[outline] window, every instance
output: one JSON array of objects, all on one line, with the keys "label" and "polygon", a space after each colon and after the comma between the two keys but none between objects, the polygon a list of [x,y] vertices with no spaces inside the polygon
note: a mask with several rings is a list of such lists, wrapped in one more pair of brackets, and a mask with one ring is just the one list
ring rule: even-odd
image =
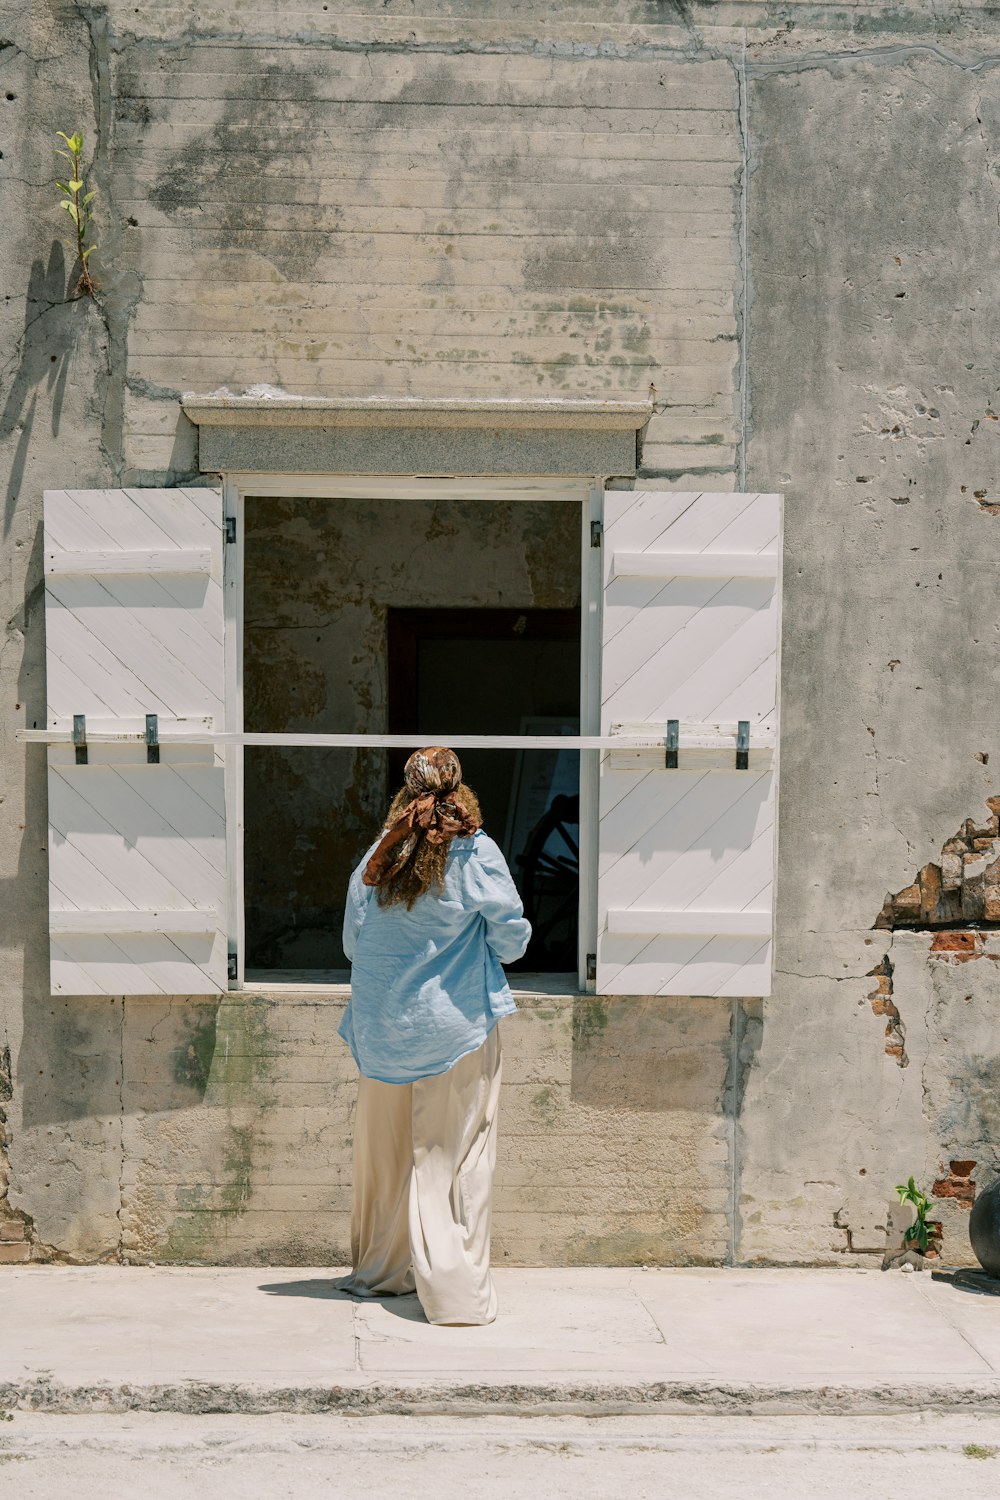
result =
[{"label": "window", "polygon": [[[531,724],[550,734],[580,734],[580,501],[467,498],[457,493],[410,496],[247,496],[242,500],[244,728],[280,735],[308,732],[406,736],[411,747],[432,735],[522,735]],[[245,976],[250,981],[346,982],[349,976],[340,941],[348,876],[377,833],[409,750],[359,746],[341,749],[288,744],[246,748],[244,762]],[[460,751],[466,779],[479,796],[488,830],[503,848],[538,930],[521,970],[572,973],[576,985],[578,880],[570,823],[578,824],[579,752],[470,748]],[[545,842],[527,846],[556,795],[568,795],[576,806]]]},{"label": "window", "polygon": [[[422,739],[421,714],[455,707],[446,694],[404,702],[387,686],[385,713],[418,715],[411,731],[357,729],[364,706],[348,672],[339,677],[337,729],[300,728],[299,711],[284,714],[284,728],[243,728],[253,631],[268,626],[266,601],[243,590],[253,505],[302,503],[552,505],[575,517],[580,601],[579,734],[566,734],[573,702],[510,698],[511,720],[489,730],[439,730],[464,755],[533,754],[579,754],[579,979],[608,994],[765,994],[770,988],[780,584],[780,496],[608,490],[586,480],[228,479],[225,496],[212,489],[47,492],[45,501],[46,611],[49,723],[24,735],[49,743],[52,988],[56,993],[216,993],[244,980],[250,902],[269,850],[244,824],[244,795],[258,754],[381,757],[388,788],[387,756]],[[509,638],[469,623],[422,621],[410,611],[446,606],[385,599],[384,641],[453,673]],[[516,855],[516,763],[509,760],[493,794],[508,807],[504,836]],[[537,669],[568,643],[552,619],[552,631],[534,636]],[[505,601],[463,597],[455,579],[455,611],[505,610]],[[302,535],[291,535],[283,572],[293,578],[302,564]],[[273,691],[288,695],[295,683],[277,672]],[[374,792],[364,806],[382,814]]]}]

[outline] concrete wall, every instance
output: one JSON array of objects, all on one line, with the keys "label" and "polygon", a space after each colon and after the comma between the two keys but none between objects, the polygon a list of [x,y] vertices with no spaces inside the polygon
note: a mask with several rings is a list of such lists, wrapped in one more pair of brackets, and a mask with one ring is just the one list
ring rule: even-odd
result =
[{"label": "concrete wall", "polygon": [[[887,893],[904,891],[965,821],[987,819],[996,784],[997,283],[993,274],[1000,195],[1000,43],[988,9],[957,7],[732,3],[423,4],[421,11],[361,1],[282,16],[274,7],[79,7],[56,0],[8,17],[3,72],[3,310],[4,613],[0,1105],[6,1113],[0,1257],[334,1261],[344,1254],[352,1090],[333,999],[275,993],[222,1002],[50,999],[46,987],[44,758],[13,743],[13,727],[44,716],[40,497],[45,486],[175,482],[195,472],[195,432],[178,411],[180,392],[267,383],[331,393],[643,395],[652,380],[661,404],[644,452],[645,475],[675,487],[778,488],[788,497],[777,985],[768,1002],[530,999],[508,1027],[504,1133],[497,1197],[497,1255],[515,1261],[742,1261],[864,1263],[883,1252],[887,1202],[906,1175],[939,1185],[946,1257],[965,1259],[967,1201],[998,1169],[994,946],[872,928]],[[83,124],[100,205],[99,300],[75,300],[52,189],[51,132]]]},{"label": "concrete wall", "polygon": [[[34,1233],[56,1258],[339,1265],[349,1256],[350,1148],[357,1073],[336,1033],[344,1001],[288,992],[230,1002],[179,1000],[41,1001],[37,1027],[21,1049],[22,1064],[46,1062],[45,1082],[24,1087],[25,1120],[15,1134],[16,1206],[33,1211]],[[526,996],[516,1020],[502,1024],[505,1053],[493,1250],[498,1263],[563,1264],[655,1262],[665,1258],[720,1262],[727,1253],[726,1126],[722,1106],[728,1056],[728,1015],[712,1001],[696,1001],[673,1013],[648,1000],[602,1001]],[[65,1056],[54,1066],[37,1051],[35,1036],[59,1039]],[[83,1110],[104,1112],[95,1122]]]}]

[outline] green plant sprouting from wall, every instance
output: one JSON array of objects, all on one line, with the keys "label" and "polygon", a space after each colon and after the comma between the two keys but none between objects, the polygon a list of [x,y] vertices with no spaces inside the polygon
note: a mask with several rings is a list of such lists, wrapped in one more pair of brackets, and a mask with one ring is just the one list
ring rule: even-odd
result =
[{"label": "green plant sprouting from wall", "polygon": [[934,1202],[922,1191],[916,1187],[915,1180],[911,1174],[906,1185],[897,1185],[896,1189],[901,1204],[908,1202],[914,1205],[916,1212],[915,1222],[904,1233],[904,1245],[914,1244],[921,1254],[925,1254],[937,1227],[927,1216]]},{"label": "green plant sprouting from wall", "polygon": [[65,143],[65,148],[56,148],[58,153],[70,162],[71,170],[68,182],[57,181],[56,185],[62,195],[59,201],[62,209],[68,213],[75,226],[75,243],[69,244],[81,263],[81,272],[75,291],[76,296],[94,296],[98,288],[89,271],[88,260],[98,244],[90,239],[92,215],[88,207],[96,194],[96,189],[87,190],[82,162],[83,144],[83,133],[77,130],[70,136],[58,130],[57,134]]}]

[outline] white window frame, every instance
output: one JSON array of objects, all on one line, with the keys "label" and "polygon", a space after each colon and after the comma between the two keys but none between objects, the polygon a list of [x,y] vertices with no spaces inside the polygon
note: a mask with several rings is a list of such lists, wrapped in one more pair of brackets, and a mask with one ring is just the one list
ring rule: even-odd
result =
[{"label": "white window frame", "polygon": [[[601,547],[594,544],[603,527],[605,476],[481,478],[230,472],[223,475],[223,511],[227,528],[236,538],[224,548],[224,639],[227,731],[244,734],[243,652],[244,648],[244,522],[246,497],[389,500],[458,499],[493,501],[539,501],[577,504],[581,517],[581,567],[580,736],[600,736],[600,673],[603,588]],[[229,743],[224,746],[225,774],[229,950],[231,956],[230,989],[255,991],[300,990],[341,996],[349,991],[349,984],[293,982],[288,980],[247,982],[245,975],[244,743]],[[592,960],[597,951],[598,795],[600,747],[580,748],[579,905],[578,992],[596,992]],[[350,737],[352,744],[385,747],[386,735],[359,735]],[[517,736],[519,747],[545,744],[544,736]],[[268,736],[269,743],[302,743],[302,735]],[[546,989],[552,989],[551,976],[542,976]],[[522,984],[520,988],[535,991],[539,986]],[[462,735],[450,740],[461,745]]]}]

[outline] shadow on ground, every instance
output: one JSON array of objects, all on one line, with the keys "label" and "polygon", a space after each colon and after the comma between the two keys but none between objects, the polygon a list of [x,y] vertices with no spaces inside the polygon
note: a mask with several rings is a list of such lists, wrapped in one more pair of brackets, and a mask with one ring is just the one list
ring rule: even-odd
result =
[{"label": "shadow on ground", "polygon": [[258,1289],[272,1296],[306,1297],[324,1300],[340,1300],[381,1306],[389,1313],[410,1322],[426,1323],[426,1318],[415,1293],[377,1297],[362,1297],[342,1289],[338,1284],[339,1278],[313,1278],[305,1280],[261,1284]]}]

